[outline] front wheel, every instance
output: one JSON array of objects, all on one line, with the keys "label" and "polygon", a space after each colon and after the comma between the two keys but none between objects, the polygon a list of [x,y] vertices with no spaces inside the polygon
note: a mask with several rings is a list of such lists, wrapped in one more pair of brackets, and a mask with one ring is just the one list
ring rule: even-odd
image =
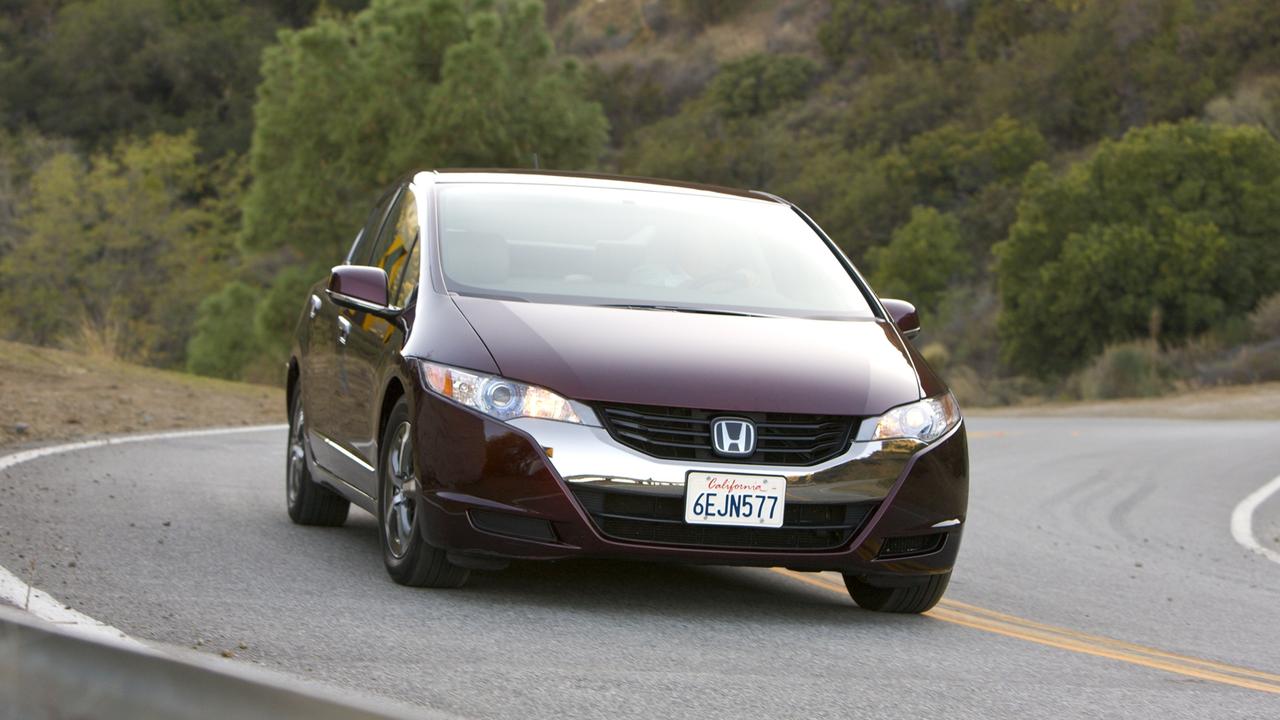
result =
[{"label": "front wheel", "polygon": [[899,613],[923,613],[935,606],[945,593],[951,575],[950,571],[940,574],[930,575],[905,585],[888,587],[882,587],[871,584],[860,575],[844,574],[845,585],[851,597],[861,608],[878,612]]},{"label": "front wheel", "polygon": [[401,397],[390,413],[380,446],[378,515],[384,563],[391,578],[399,584],[416,587],[453,588],[462,586],[468,578],[469,570],[450,563],[444,550],[430,546],[423,540],[419,525],[422,520],[417,508],[420,501],[413,445],[413,433],[407,400]]}]

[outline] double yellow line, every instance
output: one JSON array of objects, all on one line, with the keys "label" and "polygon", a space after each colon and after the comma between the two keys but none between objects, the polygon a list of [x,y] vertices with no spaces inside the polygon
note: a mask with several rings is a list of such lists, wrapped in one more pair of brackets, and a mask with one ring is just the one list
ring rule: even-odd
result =
[{"label": "double yellow line", "polygon": [[[1265,692],[1280,694],[1280,675],[1178,654],[1136,644],[1036,622],[957,601],[945,599],[925,615],[937,620],[1056,648],[1102,657],[1209,681]],[[845,595],[847,591],[841,582],[822,574],[799,573],[775,567],[774,571],[795,580]]]}]

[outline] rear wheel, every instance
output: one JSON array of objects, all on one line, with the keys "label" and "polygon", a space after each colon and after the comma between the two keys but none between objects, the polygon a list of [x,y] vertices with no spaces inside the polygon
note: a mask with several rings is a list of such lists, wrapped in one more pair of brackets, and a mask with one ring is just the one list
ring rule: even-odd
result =
[{"label": "rear wheel", "polygon": [[307,464],[307,439],[304,414],[301,404],[300,393],[296,388],[291,406],[286,464],[286,496],[288,513],[293,522],[304,525],[339,526],[345,522],[349,509],[349,501],[312,480]]},{"label": "rear wheel", "polygon": [[456,588],[464,584],[469,575],[469,570],[450,563],[444,550],[430,546],[423,540],[419,525],[422,520],[417,506],[420,500],[413,445],[413,429],[410,422],[407,399],[401,398],[390,413],[382,438],[379,467],[379,521],[382,551],[387,572],[396,583],[415,587]]},{"label": "rear wheel", "polygon": [[873,611],[895,613],[923,613],[935,606],[945,593],[951,574],[947,572],[942,574],[930,575],[902,586],[882,587],[869,583],[863,576],[844,574],[845,585],[852,599],[862,608]]}]

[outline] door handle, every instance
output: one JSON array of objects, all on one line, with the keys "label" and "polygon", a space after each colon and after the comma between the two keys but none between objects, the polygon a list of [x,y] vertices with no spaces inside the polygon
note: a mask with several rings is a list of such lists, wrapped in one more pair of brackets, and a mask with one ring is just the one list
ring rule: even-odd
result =
[{"label": "door handle", "polygon": [[309,311],[309,319],[314,319],[321,308],[322,301],[317,295],[313,294],[310,296]]},{"label": "door handle", "polygon": [[346,346],[352,327],[350,320],[343,316],[338,316],[338,342],[342,345]]}]

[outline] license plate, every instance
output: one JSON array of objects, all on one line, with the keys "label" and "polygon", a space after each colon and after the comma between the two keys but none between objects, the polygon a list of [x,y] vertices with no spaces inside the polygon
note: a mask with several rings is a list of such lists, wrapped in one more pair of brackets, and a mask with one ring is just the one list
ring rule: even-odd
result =
[{"label": "license plate", "polygon": [[767,527],[782,527],[785,502],[786,482],[785,477],[692,472],[687,475],[685,518],[686,523]]}]

